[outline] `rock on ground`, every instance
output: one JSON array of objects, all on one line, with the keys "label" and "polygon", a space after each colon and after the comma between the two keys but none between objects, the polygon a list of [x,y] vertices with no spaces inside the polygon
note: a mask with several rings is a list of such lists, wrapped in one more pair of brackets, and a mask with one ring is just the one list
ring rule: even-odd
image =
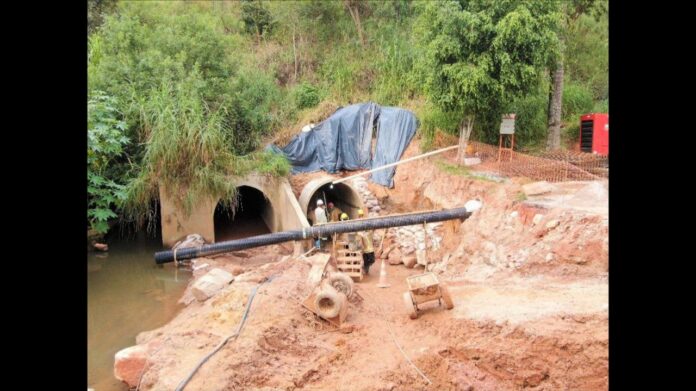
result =
[{"label": "rock on ground", "polygon": [[206,300],[234,280],[234,276],[230,273],[222,269],[217,268],[212,270],[195,282],[192,291],[193,294],[197,300],[202,301]]},{"label": "rock on ground", "polygon": [[124,382],[131,388],[137,386],[141,375],[147,363],[147,350],[145,345],[136,345],[124,349],[116,353],[115,357],[114,372],[114,376],[119,380]]},{"label": "rock on ground", "polygon": [[555,187],[546,181],[536,182],[527,184],[522,186],[522,190],[527,196],[531,196],[543,194],[552,192]]}]

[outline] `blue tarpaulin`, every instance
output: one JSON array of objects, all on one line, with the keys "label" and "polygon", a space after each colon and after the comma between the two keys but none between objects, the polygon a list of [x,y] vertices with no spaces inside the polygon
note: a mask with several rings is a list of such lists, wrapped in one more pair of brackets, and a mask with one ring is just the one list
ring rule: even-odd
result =
[{"label": "blue tarpaulin", "polygon": [[[342,170],[352,170],[374,168],[398,161],[415,134],[417,123],[415,115],[407,110],[394,107],[381,107],[375,103],[369,102],[340,108],[326,120],[318,124],[308,132],[302,132],[294,137],[285,147],[269,146],[269,148],[284,155],[291,162],[293,174],[323,170],[332,174]],[[392,188],[395,168],[392,167],[372,173],[371,181]],[[372,150],[372,136],[376,126],[377,138],[374,154]]]}]

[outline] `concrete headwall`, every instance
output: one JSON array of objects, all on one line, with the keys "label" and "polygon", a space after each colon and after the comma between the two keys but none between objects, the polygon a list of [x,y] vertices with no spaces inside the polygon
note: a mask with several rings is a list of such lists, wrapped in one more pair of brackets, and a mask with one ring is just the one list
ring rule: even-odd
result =
[{"label": "concrete headwall", "polygon": [[[272,232],[299,229],[310,226],[299,205],[286,178],[274,178],[256,175],[249,175],[238,182],[237,186],[249,186],[263,193],[269,203],[261,217]],[[164,190],[160,187],[160,202],[162,221],[162,238],[164,246],[171,247],[178,241],[193,233],[200,234],[208,242],[215,242],[214,212],[219,199],[211,199],[200,202],[188,216],[176,207]]]},{"label": "concrete headwall", "polygon": [[218,200],[210,199],[202,201],[192,210],[191,215],[187,215],[184,211],[176,207],[172,199],[167,194],[166,190],[161,185],[159,190],[160,200],[161,226],[163,246],[171,247],[178,241],[193,233],[199,234],[208,242],[214,242],[214,235],[213,214]]}]

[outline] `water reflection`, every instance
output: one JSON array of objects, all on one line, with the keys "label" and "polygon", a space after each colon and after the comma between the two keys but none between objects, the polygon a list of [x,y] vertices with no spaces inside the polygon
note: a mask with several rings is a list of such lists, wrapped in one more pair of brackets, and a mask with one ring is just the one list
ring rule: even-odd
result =
[{"label": "water reflection", "polygon": [[121,349],[135,344],[135,336],[142,331],[158,328],[172,319],[181,307],[177,302],[184,290],[191,275],[190,271],[177,269],[173,264],[155,265],[153,257],[154,252],[161,250],[161,239],[148,237],[143,233],[131,238],[115,235],[107,239],[109,253],[89,253],[87,265],[88,271],[88,385],[98,391],[123,391],[128,389],[113,377],[113,366],[114,354]]}]

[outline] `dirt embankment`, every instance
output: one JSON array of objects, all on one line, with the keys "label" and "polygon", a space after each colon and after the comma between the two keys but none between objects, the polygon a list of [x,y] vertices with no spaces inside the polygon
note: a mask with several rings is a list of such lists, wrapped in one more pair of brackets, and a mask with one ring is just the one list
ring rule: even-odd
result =
[{"label": "dirt embankment", "polygon": [[[552,185],[553,192],[536,196],[524,196],[522,185],[531,181],[520,178],[513,178],[502,183],[477,179],[470,175],[452,175],[442,170],[431,160],[418,165],[417,169],[405,166],[397,170],[394,189],[388,190],[383,198],[388,213],[403,210],[461,207],[467,200],[476,198],[483,201],[483,208],[458,227],[450,226],[450,234],[445,236],[444,246],[433,257],[448,257],[446,277],[480,280],[504,271],[525,275],[541,274],[572,278],[597,276],[608,273],[608,184],[597,182],[576,182]],[[405,156],[417,154],[418,150],[415,144],[409,147]],[[452,164],[454,153],[445,156],[444,161]]]},{"label": "dirt embankment", "polygon": [[[195,364],[238,326],[251,290],[266,278],[254,300],[246,326],[238,338],[232,340],[197,371],[186,390],[548,390],[567,389],[604,390],[608,388],[608,346],[607,221],[601,210],[602,192],[590,206],[571,200],[578,194],[587,202],[588,184],[579,184],[572,190],[559,185],[554,193],[524,200],[519,196],[524,179],[498,183],[443,172],[433,161],[424,161],[415,169],[397,169],[395,189],[373,191],[382,199],[383,213],[460,206],[470,198],[480,198],[485,206],[465,222],[448,225],[441,249],[428,254],[430,261],[439,263],[438,276],[449,285],[455,307],[450,311],[438,306],[423,312],[417,320],[409,320],[400,297],[406,290],[405,278],[422,272],[422,267],[410,270],[403,265],[387,266],[389,288],[378,289],[379,269],[355,286],[357,294],[350,302],[346,327],[335,330],[303,309],[300,303],[310,292],[306,282],[309,266],[305,260],[289,257],[291,247],[273,246],[205,261],[238,274],[233,283],[203,303],[190,299],[190,291],[181,299],[189,305],[168,325],[139,335],[137,342],[148,348],[148,360],[139,389],[146,390],[172,390],[186,376]],[[401,349],[432,383],[422,378],[401,353]],[[406,153],[413,154],[417,147],[415,142]]]}]

